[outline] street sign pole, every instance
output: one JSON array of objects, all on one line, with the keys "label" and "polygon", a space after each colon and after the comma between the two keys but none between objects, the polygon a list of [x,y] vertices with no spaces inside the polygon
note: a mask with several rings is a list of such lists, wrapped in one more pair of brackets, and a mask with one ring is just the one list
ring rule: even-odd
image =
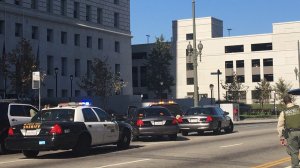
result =
[{"label": "street sign pole", "polygon": [[220,93],[219,80],[219,75],[223,74],[222,73],[218,68],[217,72],[211,72],[211,75],[217,75],[218,85],[218,102],[220,102]]}]

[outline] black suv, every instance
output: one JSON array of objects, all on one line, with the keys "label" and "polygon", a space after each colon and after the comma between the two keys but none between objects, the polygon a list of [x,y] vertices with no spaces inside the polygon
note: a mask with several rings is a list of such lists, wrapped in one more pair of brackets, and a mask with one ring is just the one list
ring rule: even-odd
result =
[{"label": "black suv", "polygon": [[4,154],[6,152],[5,145],[5,140],[8,135],[8,130],[10,126],[13,126],[18,124],[22,124],[30,121],[33,116],[38,112],[38,109],[29,104],[15,103],[17,101],[13,100],[0,100],[0,154]]}]

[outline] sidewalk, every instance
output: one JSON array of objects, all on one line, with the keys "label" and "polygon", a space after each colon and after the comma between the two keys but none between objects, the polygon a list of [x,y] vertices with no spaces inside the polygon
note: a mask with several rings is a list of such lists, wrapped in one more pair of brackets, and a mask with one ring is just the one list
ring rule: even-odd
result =
[{"label": "sidewalk", "polygon": [[253,124],[268,123],[277,123],[278,121],[278,119],[243,119],[245,120],[233,121],[234,125],[238,125],[249,124]]}]

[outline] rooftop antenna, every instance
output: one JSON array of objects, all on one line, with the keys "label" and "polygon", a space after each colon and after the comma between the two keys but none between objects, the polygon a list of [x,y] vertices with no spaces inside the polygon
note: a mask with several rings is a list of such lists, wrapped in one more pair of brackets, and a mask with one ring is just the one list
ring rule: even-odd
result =
[{"label": "rooftop antenna", "polygon": [[230,31],[233,29],[229,28],[227,29],[228,31],[228,35],[230,38]]},{"label": "rooftop antenna", "polygon": [[147,44],[149,44],[149,39],[150,35],[146,35],[147,37]]}]

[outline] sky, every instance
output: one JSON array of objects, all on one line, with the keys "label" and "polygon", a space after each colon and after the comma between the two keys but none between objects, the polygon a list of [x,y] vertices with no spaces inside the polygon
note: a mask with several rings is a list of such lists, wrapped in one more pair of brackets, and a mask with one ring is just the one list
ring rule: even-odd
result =
[{"label": "sky", "polygon": [[[300,21],[300,0],[195,0],[196,4],[196,17],[206,17],[211,16],[221,20],[223,20],[223,36],[228,36],[228,29],[232,29],[230,32],[230,36],[235,36],[257,34],[272,33],[272,23],[296,21]],[[172,34],[172,20],[188,19],[192,19],[192,0],[131,0],[131,17],[131,24],[132,44],[142,44],[147,43],[147,35],[149,35],[149,43],[155,42],[155,38],[163,35],[166,41],[170,41]]]}]

